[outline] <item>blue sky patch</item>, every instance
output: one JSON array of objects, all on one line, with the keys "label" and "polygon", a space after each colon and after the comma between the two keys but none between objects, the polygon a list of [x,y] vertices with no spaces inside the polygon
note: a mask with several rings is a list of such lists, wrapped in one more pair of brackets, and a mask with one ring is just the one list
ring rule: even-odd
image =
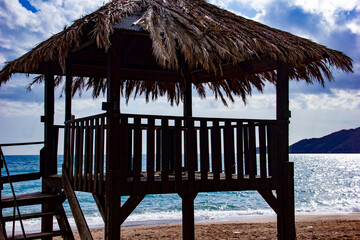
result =
[{"label": "blue sky patch", "polygon": [[19,0],[19,2],[22,6],[28,10],[29,10],[34,13],[38,12],[38,10],[33,6],[32,6],[28,0]]}]

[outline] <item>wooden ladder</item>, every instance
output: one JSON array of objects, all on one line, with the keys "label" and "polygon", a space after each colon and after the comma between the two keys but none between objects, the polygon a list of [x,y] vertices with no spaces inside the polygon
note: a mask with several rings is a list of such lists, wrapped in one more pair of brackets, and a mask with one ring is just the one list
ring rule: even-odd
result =
[{"label": "wooden ladder", "polygon": [[[7,175],[5,179],[1,176],[0,185],[0,240],[15,239],[51,239],[56,236],[61,236],[66,240],[73,240],[74,238],[65,212],[62,203],[65,201],[66,197],[63,191],[58,187],[50,187],[50,193],[43,193],[39,192],[17,195],[15,192],[12,182],[12,178],[16,179],[16,182],[30,180],[34,180],[34,178],[27,179],[28,174],[10,176],[6,161],[0,145],[0,175],[1,173],[1,168],[4,167]],[[49,230],[51,231],[43,231],[36,233],[26,233],[23,223],[23,220],[30,219],[42,218],[42,221],[47,221],[50,217],[51,223],[54,216],[56,217],[59,228],[57,231]],[[41,210],[21,215],[19,206],[30,206],[32,205],[41,205]],[[4,182],[10,184],[12,196],[8,197],[2,197],[1,192]],[[3,216],[3,209],[7,208],[13,208],[14,210],[12,216]],[[6,223],[11,222],[13,223],[13,229],[10,235],[6,232]],[[15,235],[15,223],[19,221],[21,228],[21,234]]]},{"label": "wooden ladder", "polygon": [[[4,231],[3,236],[4,234],[5,239],[35,239],[49,237],[61,236],[65,239],[74,239],[72,233],[71,229],[66,216],[62,203],[66,199],[61,194],[32,193],[28,194],[20,195],[16,196],[16,202],[17,206],[22,206],[39,205],[37,204],[45,205],[49,204],[53,208],[49,211],[43,212],[43,211],[26,214],[11,216],[2,217],[1,221],[4,225],[2,229]],[[55,216],[57,220],[60,230],[48,232],[31,233],[27,234],[21,234],[13,236],[7,235],[5,228],[5,224],[8,222],[20,221],[20,220],[31,219],[46,217],[47,216]],[[1,199],[1,209],[15,207],[15,202],[13,197],[9,197]]]}]

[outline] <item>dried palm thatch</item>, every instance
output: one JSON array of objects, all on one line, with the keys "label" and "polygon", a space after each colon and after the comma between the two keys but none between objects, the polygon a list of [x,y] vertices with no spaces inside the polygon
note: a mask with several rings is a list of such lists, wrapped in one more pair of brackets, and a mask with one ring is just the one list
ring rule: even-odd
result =
[{"label": "dried palm thatch", "polygon": [[[323,85],[327,78],[330,82],[333,78],[329,67],[334,67],[346,72],[352,72],[352,60],[344,54],[313,42],[239,16],[210,4],[203,0],[114,0],[96,11],[76,21],[69,27],[40,44],[32,50],[21,57],[8,63],[0,73],[0,85],[8,81],[12,74],[17,72],[34,73],[42,62],[57,62],[65,73],[66,60],[70,50],[76,48],[83,42],[91,39],[95,40],[97,47],[107,51],[111,44],[110,37],[115,30],[113,26],[121,21],[124,17],[141,13],[140,19],[135,23],[148,33],[152,41],[152,50],[158,64],[164,68],[179,71],[180,65],[180,58],[184,60],[188,69],[203,69],[216,74],[222,77],[222,64],[227,63],[235,64],[251,60],[260,60],[265,57],[277,61],[288,63],[290,67],[290,79],[303,80],[309,83],[316,81]],[[271,71],[229,79],[223,79],[205,83],[193,83],[201,97],[205,97],[205,87],[209,86],[212,91],[225,102],[224,95],[233,101],[233,96],[239,96],[244,100],[254,87],[261,91],[266,80],[275,83],[276,79],[276,70]],[[182,83],[137,81],[128,79],[122,82],[123,93],[128,98],[132,95],[145,94],[147,100],[156,98],[166,94],[171,103],[178,103],[183,95]],[[98,96],[106,87],[106,80],[97,78],[79,78],[74,82],[73,91],[83,88],[93,88],[93,96]]]}]

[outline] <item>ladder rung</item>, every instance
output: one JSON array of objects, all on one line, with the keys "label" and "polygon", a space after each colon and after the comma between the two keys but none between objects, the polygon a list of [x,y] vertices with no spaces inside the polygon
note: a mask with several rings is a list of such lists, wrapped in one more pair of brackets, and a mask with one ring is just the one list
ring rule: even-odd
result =
[{"label": "ladder rung", "polygon": [[[22,214],[21,216],[22,221],[23,220],[33,218],[37,218],[47,216],[53,216],[59,214],[56,212],[41,212],[39,213]],[[3,218],[4,221],[9,222],[14,220],[14,217],[12,216],[8,216]],[[18,219],[19,221],[19,217],[17,214],[15,217],[16,222]]]},{"label": "ladder rung", "polygon": [[[26,239],[36,239],[45,237],[49,237],[60,236],[65,234],[64,232],[59,230],[59,231],[48,232],[42,233],[38,233],[26,234]],[[24,239],[24,236],[20,234],[21,235],[15,235],[14,238],[11,236],[8,237],[8,239],[12,239],[17,240]]]},{"label": "ladder rung", "polygon": [[[47,203],[54,202],[58,197],[58,195],[54,194],[34,193],[30,193],[32,194],[28,194],[20,195],[16,196],[16,201],[18,206],[31,205]],[[5,198],[1,199],[1,208],[6,208],[15,206],[14,205],[14,201],[13,197],[7,197],[9,198]]]}]

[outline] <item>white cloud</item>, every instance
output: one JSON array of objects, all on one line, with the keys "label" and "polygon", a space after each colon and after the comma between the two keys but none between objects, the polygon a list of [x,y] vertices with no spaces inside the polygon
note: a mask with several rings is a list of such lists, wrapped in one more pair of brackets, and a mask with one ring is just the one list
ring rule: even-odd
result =
[{"label": "white cloud", "polygon": [[38,116],[42,115],[44,107],[43,108],[43,103],[30,102],[26,102],[10,101],[0,99],[0,114],[2,118],[7,117],[13,117],[15,116],[20,118],[30,116],[38,115]]},{"label": "white cloud", "polygon": [[331,94],[322,93],[322,94],[316,93],[318,94],[298,94],[291,100],[290,104],[290,108],[293,110],[353,110],[360,110],[360,90],[349,90],[331,89]]}]

